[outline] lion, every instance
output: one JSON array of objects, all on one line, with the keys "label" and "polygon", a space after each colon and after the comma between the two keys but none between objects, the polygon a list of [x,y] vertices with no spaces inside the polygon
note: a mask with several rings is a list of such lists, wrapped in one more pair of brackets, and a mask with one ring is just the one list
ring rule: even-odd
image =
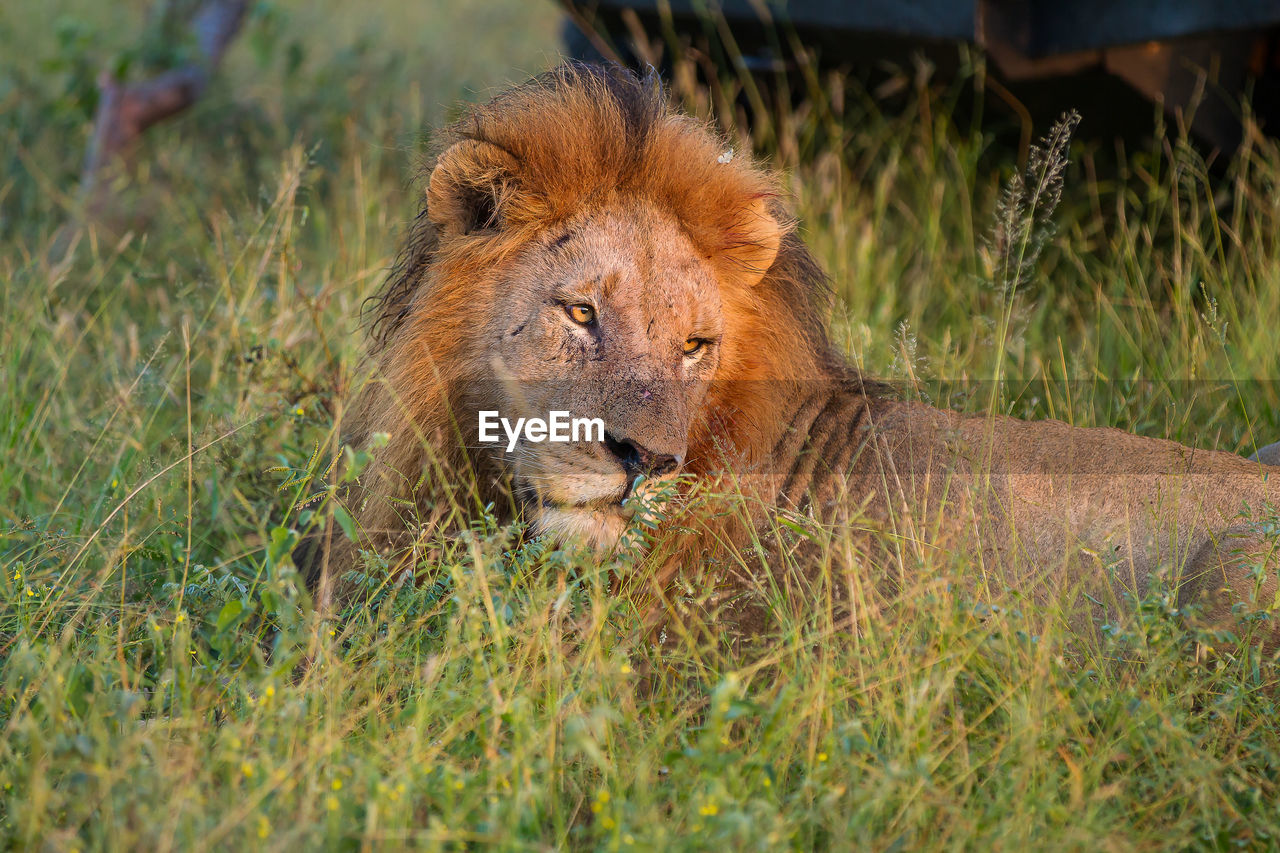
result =
[{"label": "lion", "polygon": [[[354,403],[346,426],[355,445],[383,439],[350,502],[367,548],[387,550],[442,505],[492,506],[539,534],[577,541],[605,553],[617,546],[641,497],[676,482],[676,492],[701,482],[732,483],[760,506],[822,521],[856,523],[870,544],[843,570],[856,573],[865,561],[914,548],[963,548],[1001,581],[1039,594],[1070,589],[1105,608],[1118,601],[1117,586],[1142,594],[1157,574],[1176,581],[1180,604],[1198,603],[1209,620],[1227,619],[1242,596],[1269,603],[1277,597],[1276,573],[1255,571],[1270,541],[1247,516],[1280,505],[1280,443],[1249,459],[1110,429],[960,414],[901,399],[853,367],[828,337],[831,288],[797,232],[776,176],[700,122],[670,106],[658,79],[614,67],[570,64],[473,107],[449,129],[428,174],[423,208],[374,307],[366,362],[374,378]],[[593,441],[537,442],[528,432],[511,442],[481,442],[482,412],[520,418],[559,410],[601,422],[604,432]],[[351,567],[357,548],[327,531],[330,547],[313,549],[309,561],[312,578],[336,578]],[[669,551],[658,577],[710,553],[694,538]]]}]

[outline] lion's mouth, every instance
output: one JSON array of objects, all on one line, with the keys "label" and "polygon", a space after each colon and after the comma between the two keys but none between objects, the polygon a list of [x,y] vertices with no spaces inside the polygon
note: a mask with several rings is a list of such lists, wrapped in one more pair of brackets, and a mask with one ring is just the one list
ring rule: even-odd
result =
[{"label": "lion's mouth", "polygon": [[616,548],[631,519],[633,512],[620,501],[561,504],[548,501],[542,503],[532,515],[531,523],[533,532],[538,535],[548,535],[564,541],[576,541],[596,551],[609,552]]},{"label": "lion's mouth", "polygon": [[539,489],[533,481],[516,478],[516,493],[524,506],[534,533],[579,541],[596,550],[609,551],[614,549],[637,513],[641,503],[638,485],[644,478],[633,477],[620,484],[596,484],[596,489],[578,488],[575,495],[548,489]]},{"label": "lion's mouth", "polygon": [[520,490],[525,494],[537,494],[536,502],[542,509],[553,510],[609,511],[616,513],[625,518],[634,516],[636,501],[630,499],[634,498],[636,481],[640,478],[636,478],[627,482],[620,492],[616,489],[604,496],[587,497],[570,500],[557,500],[550,494],[539,494],[535,488],[525,483]]}]

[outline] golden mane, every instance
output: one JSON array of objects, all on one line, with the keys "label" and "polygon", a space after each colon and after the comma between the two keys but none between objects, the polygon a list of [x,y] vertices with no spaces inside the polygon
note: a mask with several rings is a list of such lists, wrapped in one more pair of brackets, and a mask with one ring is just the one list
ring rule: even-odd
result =
[{"label": "golden mane", "polygon": [[[747,285],[723,275],[721,293],[728,340],[704,416],[690,438],[690,458],[698,458],[698,444],[728,443],[741,458],[760,458],[781,414],[768,396],[778,379],[857,378],[829,344],[826,330],[831,294],[825,276],[795,232],[774,176],[747,155],[734,156],[728,143],[706,124],[672,108],[655,73],[640,76],[619,67],[567,64],[470,109],[442,135],[424,174],[433,175],[449,150],[474,142],[500,161],[470,177],[478,233],[441,239],[426,198],[387,282],[365,308],[371,320],[368,361],[374,377],[353,408],[349,436],[358,442],[375,433],[388,433],[391,442],[378,455],[376,485],[366,479],[365,494],[407,496],[433,463],[442,471],[471,471],[486,501],[500,499],[502,472],[488,470],[463,449],[458,425],[452,420],[458,390],[466,383],[493,381],[492,368],[481,356],[484,324],[475,322],[475,309],[493,304],[485,274],[544,232],[574,215],[622,199],[640,198],[674,216],[697,249],[713,260],[743,249],[747,238],[733,217],[762,200],[784,231],[776,257],[758,282]],[[406,525],[393,504],[374,499],[361,515],[366,532],[393,531]]]},{"label": "golden mane", "polygon": [[[656,72],[641,77],[619,66],[566,64],[471,108],[436,140],[435,155],[424,164],[423,177],[432,173],[441,152],[463,140],[485,142],[506,151],[520,165],[518,203],[502,205],[510,244],[521,245],[529,232],[550,227],[587,206],[600,204],[613,195],[643,196],[669,211],[684,225],[695,244],[712,253],[724,250],[725,212],[740,209],[744,199],[779,196],[776,179],[747,156],[732,156],[732,147],[710,126],[671,108]],[[424,201],[390,276],[369,305],[375,347],[383,346],[403,323],[435,260],[439,242]],[[823,328],[831,299],[825,276],[801,241],[790,232],[791,220],[783,214],[789,236],[763,283],[765,289],[790,301],[803,327]],[[494,192],[513,192],[515,187],[496,185]],[[774,212],[782,215],[781,205],[774,203]]]}]

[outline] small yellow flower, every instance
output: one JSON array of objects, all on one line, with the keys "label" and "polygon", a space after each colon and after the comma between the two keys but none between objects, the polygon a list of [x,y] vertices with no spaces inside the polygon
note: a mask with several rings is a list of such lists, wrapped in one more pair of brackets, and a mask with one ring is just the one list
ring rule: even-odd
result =
[{"label": "small yellow flower", "polygon": [[607,790],[603,790],[598,793],[597,798],[600,803],[608,803],[611,797]]},{"label": "small yellow flower", "polygon": [[603,829],[610,830],[616,827],[616,823],[611,817],[605,816],[607,817],[602,818],[601,823]]},{"label": "small yellow flower", "polygon": [[339,802],[337,798],[331,795],[328,795],[325,800],[325,806],[328,811],[337,811],[339,807]]},{"label": "small yellow flower", "polygon": [[826,762],[828,759],[828,754],[825,752],[819,752],[816,759],[820,762]]},{"label": "small yellow flower", "polygon": [[114,478],[111,482],[111,488],[114,489],[118,488],[119,483],[118,479]]},{"label": "small yellow flower", "polygon": [[14,581],[20,581],[22,577],[22,573],[20,569],[16,569],[13,576]]},{"label": "small yellow flower", "polygon": [[247,778],[252,778],[254,774],[254,768],[247,761],[241,764],[241,773]]},{"label": "small yellow flower", "polygon": [[175,623],[180,624],[184,622],[186,618],[185,616],[185,612],[179,611],[175,618]]},{"label": "small yellow flower", "polygon": [[625,663],[620,666],[620,672],[623,674],[630,674],[632,671],[631,667]]},{"label": "small yellow flower", "polygon": [[463,790],[464,786],[464,782],[460,780],[456,780],[454,784],[454,789],[459,791]]},{"label": "small yellow flower", "polygon": [[35,593],[29,586],[26,590],[26,593],[28,597],[34,597]]},{"label": "small yellow flower", "polygon": [[592,813],[599,814],[603,809],[603,805],[598,801],[592,803],[590,808]]},{"label": "small yellow flower", "polygon": [[709,802],[700,808],[699,813],[704,816],[715,816],[718,812],[718,805],[713,802]]},{"label": "small yellow flower", "polygon": [[258,823],[257,832],[259,839],[264,839],[268,837],[270,833],[270,825],[267,819],[263,816],[259,816]]},{"label": "small yellow flower", "polygon": [[771,786],[771,782],[770,778],[766,776],[763,780],[763,786],[767,788]]},{"label": "small yellow flower", "polygon": [[273,685],[268,685],[264,692],[266,697],[270,698],[275,696],[275,689]]},{"label": "small yellow flower", "polygon": [[635,841],[634,837],[630,834],[625,834],[622,840],[624,844],[629,846],[634,845]]},{"label": "small yellow flower", "polygon": [[295,408],[294,413],[295,415],[300,417],[305,414],[304,408],[299,406],[299,407]]},{"label": "small yellow flower", "polygon": [[334,778],[331,785],[333,791],[337,791],[342,789],[343,785],[341,780],[337,778]]}]

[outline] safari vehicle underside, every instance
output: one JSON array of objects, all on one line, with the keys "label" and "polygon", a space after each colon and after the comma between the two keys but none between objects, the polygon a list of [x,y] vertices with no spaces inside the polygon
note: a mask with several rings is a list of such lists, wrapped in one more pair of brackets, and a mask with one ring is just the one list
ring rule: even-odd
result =
[{"label": "safari vehicle underside", "polygon": [[888,64],[909,65],[913,55],[924,56],[939,75],[959,72],[958,45],[975,45],[989,57],[988,88],[1026,128],[1043,126],[1065,108],[1076,108],[1089,117],[1089,134],[1127,133],[1135,123],[1149,125],[1155,111],[1142,102],[1158,103],[1174,119],[1188,121],[1194,134],[1210,146],[1230,151],[1240,142],[1243,104],[1246,100],[1265,130],[1280,131],[1280,4],[1272,0],[1125,0],[784,0],[560,0],[568,13],[564,37],[569,54],[582,59],[614,58],[634,64],[665,64],[676,49],[696,57],[704,69],[774,75],[807,67],[874,75]]}]

